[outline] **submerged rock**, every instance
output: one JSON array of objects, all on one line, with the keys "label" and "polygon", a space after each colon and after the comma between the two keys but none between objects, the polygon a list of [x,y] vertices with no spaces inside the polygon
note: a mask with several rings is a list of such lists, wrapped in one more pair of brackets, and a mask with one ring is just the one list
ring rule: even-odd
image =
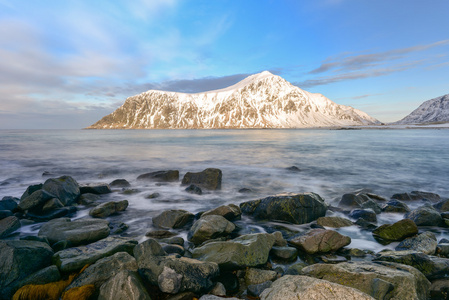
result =
[{"label": "submerged rock", "polygon": [[349,217],[350,217],[357,220],[358,219],[363,219],[369,222],[373,222],[376,223],[377,221],[377,217],[375,212],[371,210],[357,209],[350,211]]},{"label": "submerged rock", "polygon": [[202,191],[201,188],[193,184],[189,185],[185,190],[187,192],[193,194],[202,195]]},{"label": "submerged rock", "polygon": [[384,224],[375,229],[372,233],[376,237],[381,238],[385,240],[395,241],[399,241],[411,236],[418,234],[418,228],[412,220],[408,219],[404,219],[392,224]]},{"label": "submerged rock", "polygon": [[309,254],[322,253],[333,252],[338,250],[351,243],[351,238],[347,236],[342,235],[337,232],[332,230],[318,229],[313,229],[304,235],[294,238],[289,241],[290,244]]},{"label": "submerged rock", "polygon": [[439,212],[432,207],[430,206],[422,206],[406,214],[404,217],[413,220],[417,226],[441,226],[444,222]]},{"label": "submerged rock", "polygon": [[220,169],[212,168],[208,168],[200,172],[195,173],[187,172],[184,176],[182,180],[182,185],[188,185],[193,184],[198,186],[201,188],[209,190],[220,190],[222,181],[222,172]]},{"label": "submerged rock", "polygon": [[107,194],[112,192],[110,188],[109,184],[105,183],[91,183],[87,184],[83,184],[79,186],[81,194],[91,193],[92,194],[99,194],[97,195],[103,194]]},{"label": "submerged rock", "polygon": [[114,201],[103,203],[97,206],[90,210],[89,215],[93,217],[100,218],[105,218],[111,215],[125,210],[128,206],[128,200],[121,200],[123,201],[118,201],[114,202]]},{"label": "submerged rock", "polygon": [[110,187],[123,188],[130,187],[131,185],[127,180],[123,179],[117,179],[113,181],[109,184]]},{"label": "submerged rock", "polygon": [[182,210],[167,210],[156,216],[152,220],[153,224],[157,227],[164,228],[181,228],[194,219],[194,215],[188,211]]},{"label": "submerged rock", "polygon": [[227,220],[223,217],[218,215],[210,215],[202,217],[193,224],[188,234],[188,239],[195,244],[198,245],[208,240],[217,238],[219,237],[226,236],[230,233],[235,229],[235,225]]},{"label": "submerged rock", "polygon": [[178,181],[179,179],[179,171],[177,170],[168,170],[164,171],[159,171],[147,173],[138,176],[136,180],[147,180],[159,182],[169,182]]},{"label": "submerged rock", "polygon": [[240,207],[243,213],[253,216],[256,219],[261,220],[282,221],[297,224],[302,224],[311,222],[325,215],[327,207],[323,199],[318,194],[312,193],[307,193],[303,194],[282,194],[260,199],[241,203]]}]

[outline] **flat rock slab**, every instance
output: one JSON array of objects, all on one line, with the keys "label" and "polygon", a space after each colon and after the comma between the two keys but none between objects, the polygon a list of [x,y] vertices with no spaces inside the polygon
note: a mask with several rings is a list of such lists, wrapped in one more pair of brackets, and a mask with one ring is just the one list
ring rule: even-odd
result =
[{"label": "flat rock slab", "polygon": [[384,224],[375,229],[372,233],[374,237],[377,237],[386,240],[395,241],[399,241],[411,236],[418,234],[418,228],[416,224],[412,220],[408,219],[404,219],[392,224]]},{"label": "flat rock slab", "polygon": [[195,244],[198,245],[208,240],[217,238],[222,236],[226,236],[232,232],[235,228],[235,225],[231,222],[230,222],[225,218],[219,215],[210,215],[202,217],[193,224],[188,234],[188,239]]},{"label": "flat rock slab", "polygon": [[179,181],[179,171],[177,170],[168,170],[164,171],[159,171],[147,173],[138,176],[137,179],[138,180],[156,181],[159,182],[168,182]]},{"label": "flat rock slab", "polygon": [[310,254],[321,253],[334,252],[351,243],[351,238],[347,236],[342,235],[337,232],[332,230],[318,229],[313,229],[304,235],[300,236],[289,241],[291,245],[292,245]]},{"label": "flat rock slab", "polygon": [[46,236],[51,244],[53,244],[59,241],[69,241],[74,246],[85,244],[89,244],[104,238],[108,236],[110,232],[108,221],[101,219],[80,219],[72,221],[68,218],[63,218],[50,221],[42,226],[38,234],[40,236]]},{"label": "flat rock slab", "polygon": [[128,206],[129,205],[128,200],[123,200],[121,201],[112,201],[100,204],[90,210],[89,215],[93,217],[100,218],[105,218],[111,215],[125,210]]},{"label": "flat rock slab", "polygon": [[133,248],[139,243],[135,240],[121,237],[109,237],[84,246],[75,247],[63,250],[58,252],[53,255],[53,263],[63,272],[68,273],[77,271],[86,265],[95,263],[98,260],[104,257],[110,256],[118,252],[126,252],[132,255]]},{"label": "flat rock slab", "polygon": [[94,194],[107,194],[112,192],[110,188],[109,184],[105,183],[91,183],[87,184],[83,184],[79,186],[79,187],[81,194],[91,193]]},{"label": "flat rock slab", "polygon": [[208,168],[200,172],[195,173],[191,172],[187,172],[184,176],[182,181],[182,185],[189,185],[193,184],[203,189],[212,190],[217,190],[221,189],[222,177],[222,172],[220,169],[212,168]]}]

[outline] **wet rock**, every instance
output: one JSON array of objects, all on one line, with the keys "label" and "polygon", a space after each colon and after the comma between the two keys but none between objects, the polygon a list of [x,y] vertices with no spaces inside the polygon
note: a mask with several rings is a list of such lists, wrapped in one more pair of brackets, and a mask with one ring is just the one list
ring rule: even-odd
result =
[{"label": "wet rock", "polygon": [[125,252],[118,252],[111,256],[106,257],[99,260],[84,270],[66,289],[67,290],[77,287],[93,284],[97,290],[107,281],[115,276],[122,271],[132,271],[136,272],[138,268],[135,258]]},{"label": "wet rock", "polygon": [[124,200],[116,202],[114,201],[103,203],[97,206],[90,210],[89,215],[96,218],[105,218],[111,215],[125,210],[128,206],[128,200]]},{"label": "wet rock", "polygon": [[302,224],[311,222],[325,215],[327,207],[323,199],[318,195],[314,193],[296,194],[281,194],[257,200],[245,202],[240,204],[240,207],[243,213],[253,216],[256,219],[260,220],[281,221],[296,224]]},{"label": "wet rock", "polygon": [[287,242],[284,238],[282,234],[282,232],[278,231],[274,231],[276,232],[272,232],[273,237],[274,235],[275,241],[274,245],[282,247],[287,246],[288,243]]},{"label": "wet rock", "polygon": [[185,189],[186,192],[193,194],[202,195],[202,191],[201,188],[195,185],[192,184],[190,185],[186,188]]},{"label": "wet rock", "polygon": [[273,246],[271,250],[270,255],[275,259],[287,261],[291,261],[295,259],[296,259],[298,252],[296,248],[290,247],[281,247]]},{"label": "wet rock", "polygon": [[81,194],[85,194],[88,193],[100,195],[103,194],[107,194],[112,192],[110,188],[109,184],[105,183],[90,183],[88,184],[83,184],[79,186]]},{"label": "wet rock", "polygon": [[178,293],[179,289],[180,291],[183,276],[184,275],[178,274],[172,269],[165,266],[164,267],[162,272],[158,277],[158,285],[161,291],[165,293],[174,294]]},{"label": "wet rock", "polygon": [[434,208],[441,212],[448,212],[449,210],[449,199],[445,199],[433,205]]},{"label": "wet rock", "polygon": [[178,235],[175,233],[171,232],[167,230],[153,230],[155,231],[150,231],[145,234],[148,237],[159,239],[167,238],[172,237]]},{"label": "wet rock", "polygon": [[367,230],[373,230],[377,228],[377,225],[374,224],[365,220],[365,219],[360,218],[353,224],[360,226],[362,229]]},{"label": "wet rock", "polygon": [[240,193],[252,193],[253,191],[251,189],[247,188],[242,188],[237,191]]},{"label": "wet rock", "polygon": [[430,254],[430,255],[434,254],[437,246],[437,241],[434,233],[430,232],[425,232],[413,237],[411,237],[404,240],[396,246],[395,251],[408,250],[412,250],[422,252],[426,254]]},{"label": "wet rock", "polygon": [[0,210],[14,211],[18,206],[17,201],[18,203],[19,199],[14,197],[6,196],[1,199],[0,201]]},{"label": "wet rock", "polygon": [[430,280],[445,278],[449,275],[449,259],[432,256],[427,255],[421,252],[411,251],[383,251],[385,252],[380,252],[374,261],[384,261],[393,262],[406,265],[412,266],[420,271]]},{"label": "wet rock", "polygon": [[144,284],[141,279],[137,272],[126,270],[122,270],[113,277],[101,285],[99,292],[98,300],[134,299],[145,300],[151,300],[149,295],[145,288]]},{"label": "wet rock", "polygon": [[300,172],[301,170],[296,166],[290,166],[292,167],[288,167],[285,169],[291,172]]},{"label": "wet rock", "polygon": [[211,190],[221,190],[222,174],[222,170],[213,168],[208,168],[200,172],[196,173],[188,172],[185,174],[182,180],[182,185],[188,185],[193,184],[198,186],[204,189]]},{"label": "wet rock", "polygon": [[336,228],[345,227],[354,225],[352,221],[348,219],[340,217],[321,217],[317,219],[317,224],[321,226]]},{"label": "wet rock", "polygon": [[326,263],[333,264],[345,262],[348,260],[345,257],[331,254],[327,254],[320,257],[323,262]]},{"label": "wet rock", "polygon": [[369,200],[363,203],[362,202],[361,208],[367,210],[365,209],[370,209],[374,211],[376,214],[380,214],[382,211],[381,207],[374,201],[370,199]]},{"label": "wet rock", "polygon": [[178,254],[182,256],[185,254],[185,250],[182,246],[174,244],[167,244],[169,245],[165,245],[162,247],[164,251],[168,254]]},{"label": "wet rock", "polygon": [[177,170],[167,170],[165,171],[159,171],[147,173],[138,176],[136,180],[144,180],[160,182],[170,182],[179,181],[179,171]]},{"label": "wet rock", "polygon": [[60,270],[65,273],[69,273],[77,271],[87,264],[93,264],[98,260],[105,257],[110,256],[118,252],[126,252],[132,255],[134,247],[139,243],[136,241],[128,238],[118,237],[109,237],[84,246],[80,246],[67,249],[55,253],[52,260],[55,265],[57,265]]},{"label": "wet rock", "polygon": [[57,198],[53,198],[45,202],[45,203],[42,207],[42,211],[45,212],[47,212],[56,209],[63,208],[64,206]]},{"label": "wet rock", "polygon": [[17,287],[21,287],[25,285],[32,284],[46,284],[52,282],[58,281],[62,278],[58,269],[54,264],[50,266],[42,269],[30,275],[21,281],[17,285]]},{"label": "wet rock", "polygon": [[160,193],[156,193],[158,192],[150,194],[145,197],[147,199],[152,199],[160,197]]},{"label": "wet rock", "polygon": [[37,222],[44,222],[59,218],[73,216],[76,212],[77,211],[76,207],[72,206],[70,207],[65,207],[52,210],[44,212],[40,211],[28,211],[26,215],[26,217],[33,220]]},{"label": "wet rock", "polygon": [[13,213],[9,210],[0,210],[0,220],[1,220],[7,217],[13,216]]},{"label": "wet rock", "polygon": [[237,205],[233,204],[228,204],[230,205],[224,205],[208,211],[205,212],[200,216],[203,217],[210,215],[219,215],[225,218],[230,221],[237,220],[241,219],[241,211],[239,207]]},{"label": "wet rock", "polygon": [[0,299],[11,299],[12,294],[20,287],[20,282],[32,274],[50,265],[53,251],[47,244],[36,241],[12,240],[10,241],[0,241]]},{"label": "wet rock", "polygon": [[410,193],[395,194],[390,198],[405,201],[427,200],[434,203],[441,201],[441,197],[437,194],[426,192],[417,191],[413,191]]},{"label": "wet rock", "polygon": [[417,226],[441,226],[444,222],[439,212],[432,207],[430,206],[423,206],[421,207],[416,209],[408,213],[404,216],[405,218],[413,220]]},{"label": "wet rock", "polygon": [[220,282],[217,282],[210,292],[210,294],[217,296],[226,296],[226,289],[224,285]]},{"label": "wet rock", "polygon": [[187,291],[198,292],[203,292],[209,290],[213,285],[212,279],[219,275],[218,265],[214,263],[200,261],[184,257],[177,257],[172,255],[168,256],[159,244],[155,240],[149,239],[135,247],[134,254],[138,263],[140,275],[147,280],[150,284],[159,285],[159,276],[163,273],[164,268],[168,268],[181,277],[179,292]]},{"label": "wet rock", "polygon": [[365,220],[369,222],[377,222],[377,217],[375,212],[371,210],[357,209],[350,211],[349,217],[350,217],[357,220],[358,219],[360,218]]},{"label": "wet rock", "polygon": [[232,240],[224,242],[212,242],[194,249],[192,253],[193,258],[208,262],[216,262],[221,268],[228,269],[237,268],[252,267],[264,264],[267,262],[269,253],[274,243],[275,239],[273,235],[262,233],[252,234],[244,235]]},{"label": "wet rock", "polygon": [[430,283],[422,273],[416,269],[410,266],[389,262],[377,262],[375,263],[358,261],[360,262],[348,262],[336,264],[315,264],[302,269],[303,274],[306,275],[337,283],[342,283],[347,286],[355,288],[377,299],[427,299],[429,294]]},{"label": "wet rock", "polygon": [[71,248],[72,246],[71,242],[66,240],[62,240],[57,242],[52,245],[51,246],[54,251],[57,252],[64,250],[68,248]]},{"label": "wet rock", "polygon": [[99,195],[88,193],[84,194],[83,194],[79,197],[78,202],[79,204],[87,206],[93,206],[101,198]]},{"label": "wet rock", "polygon": [[372,300],[373,298],[357,289],[324,280],[303,276],[297,276],[287,275],[275,281],[270,288],[265,289],[260,296],[260,300],[276,300],[280,299],[285,300],[312,299],[336,299],[359,300]]},{"label": "wet rock", "polygon": [[249,268],[246,270],[245,277],[245,284],[248,285],[252,285],[259,284],[263,283],[267,281],[273,281],[277,279],[277,272],[270,270],[265,270],[254,268]]},{"label": "wet rock", "polygon": [[49,245],[50,247],[50,244],[48,240],[45,236],[40,237],[38,236],[24,236],[19,238],[21,239],[19,240],[36,241],[37,241],[45,243]]},{"label": "wet rock", "polygon": [[119,188],[123,188],[130,187],[131,185],[127,180],[123,179],[117,179],[113,181],[109,184],[110,187]]},{"label": "wet rock", "polygon": [[214,239],[219,237],[226,236],[230,233],[235,229],[235,225],[227,220],[223,217],[219,215],[210,215],[202,217],[193,224],[188,234],[188,239],[195,244],[198,245],[202,243],[207,240]]},{"label": "wet rock", "polygon": [[80,195],[80,191],[78,183],[70,176],[62,176],[58,178],[51,178],[45,181],[42,187],[43,190],[54,196],[60,200],[62,204],[66,206],[70,205],[78,199]]},{"label": "wet rock", "polygon": [[412,220],[408,219],[404,219],[392,224],[386,224],[382,225],[377,228],[372,232],[373,236],[386,240],[395,241],[400,241],[408,237],[415,236],[418,232],[418,228]]},{"label": "wet rock", "polygon": [[37,190],[30,195],[24,198],[20,201],[18,206],[21,210],[25,211],[25,210],[42,208],[43,205],[49,200],[55,197],[55,196],[43,190]]},{"label": "wet rock", "polygon": [[231,298],[226,297],[226,298],[213,295],[206,294],[208,295],[204,295],[199,298],[199,300],[224,300],[222,299],[231,300],[241,300],[241,299],[233,297]]},{"label": "wet rock", "polygon": [[288,267],[286,271],[285,270],[285,275],[301,275],[302,273],[302,269],[306,267],[308,265],[302,262],[298,262]]},{"label": "wet rock", "polygon": [[250,285],[248,285],[247,289],[248,295],[252,296],[253,297],[259,297],[262,293],[266,289],[271,287],[273,283],[272,281],[266,281],[266,282],[258,284]]},{"label": "wet rock", "polygon": [[108,221],[100,219],[80,219],[73,221],[67,218],[62,218],[50,221],[42,226],[38,234],[40,236],[46,236],[51,244],[55,243],[62,240],[66,240],[71,242],[73,246],[92,243],[108,236],[110,231]]},{"label": "wet rock", "polygon": [[443,243],[439,242],[437,246],[436,253],[439,257],[440,256],[448,258],[449,256],[449,243]]},{"label": "wet rock", "polygon": [[20,199],[20,201],[21,201],[32,194],[33,193],[38,190],[41,190],[43,186],[43,184],[35,184],[37,185],[32,185],[28,186],[26,190],[22,195]]},{"label": "wet rock", "polygon": [[436,280],[432,282],[430,290],[430,299],[449,299],[449,280],[445,279],[439,279],[441,280]]},{"label": "wet rock", "polygon": [[188,211],[182,210],[167,210],[152,219],[153,224],[157,227],[164,228],[181,228],[191,221],[193,221],[194,215]]},{"label": "wet rock", "polygon": [[110,229],[110,234],[113,235],[117,235],[122,233],[128,230],[129,226],[128,224],[121,222],[117,223],[112,223],[109,225]]},{"label": "wet rock", "polygon": [[10,216],[0,220],[0,239],[8,236],[21,227],[21,226],[20,222],[18,218],[14,216]]},{"label": "wet rock", "polygon": [[[242,280],[242,284],[244,282],[240,273],[229,271],[231,270],[220,270],[220,274],[214,280],[223,284],[228,294],[233,294],[239,292],[240,286],[240,280]],[[236,275],[239,274],[239,276]]]},{"label": "wet rock", "polygon": [[318,229],[313,229],[304,235],[294,238],[289,241],[290,244],[309,254],[322,253],[333,252],[338,250],[351,243],[351,238],[347,236],[342,235],[337,232],[332,230]]},{"label": "wet rock", "polygon": [[393,200],[395,199],[388,201],[384,207],[382,209],[383,212],[400,213],[405,213],[410,211],[409,207],[403,202],[399,200]]},{"label": "wet rock", "polygon": [[339,207],[348,208],[360,208],[364,202],[365,202],[371,199],[367,196],[362,194],[358,194],[351,193],[347,194],[344,194],[341,199],[338,205]]},{"label": "wet rock", "polygon": [[182,237],[173,237],[169,238],[164,238],[159,240],[159,242],[163,243],[176,245],[183,246],[185,241],[184,240]]}]

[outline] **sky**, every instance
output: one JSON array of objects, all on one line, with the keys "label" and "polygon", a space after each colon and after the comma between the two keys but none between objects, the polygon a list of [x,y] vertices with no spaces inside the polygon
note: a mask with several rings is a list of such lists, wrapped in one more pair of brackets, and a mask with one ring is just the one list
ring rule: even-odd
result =
[{"label": "sky", "polygon": [[267,70],[310,92],[322,94],[338,104],[350,105],[365,112],[383,122],[392,122],[403,118],[425,101],[449,93],[449,26],[447,20],[449,1],[445,0],[218,0],[211,1],[153,0],[114,1],[57,0],[0,0],[0,129],[74,129],[87,127],[118,108],[129,97],[151,89],[185,92],[200,92],[229,86],[250,75]]}]

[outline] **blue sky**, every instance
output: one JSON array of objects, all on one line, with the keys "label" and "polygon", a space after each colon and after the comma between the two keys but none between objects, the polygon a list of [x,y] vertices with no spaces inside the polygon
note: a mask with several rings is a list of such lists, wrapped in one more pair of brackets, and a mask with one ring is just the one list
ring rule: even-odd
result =
[{"label": "blue sky", "polygon": [[231,85],[249,75],[267,70],[308,91],[321,93],[335,102],[356,107],[384,122],[396,121],[408,114],[424,101],[449,93],[449,32],[447,18],[449,11],[449,0],[419,0],[280,0],[276,1],[246,0],[183,1],[177,0],[79,1],[18,1],[0,0],[0,128],[82,128],[90,125],[122,104],[127,97],[152,89],[188,92],[199,92]]}]

